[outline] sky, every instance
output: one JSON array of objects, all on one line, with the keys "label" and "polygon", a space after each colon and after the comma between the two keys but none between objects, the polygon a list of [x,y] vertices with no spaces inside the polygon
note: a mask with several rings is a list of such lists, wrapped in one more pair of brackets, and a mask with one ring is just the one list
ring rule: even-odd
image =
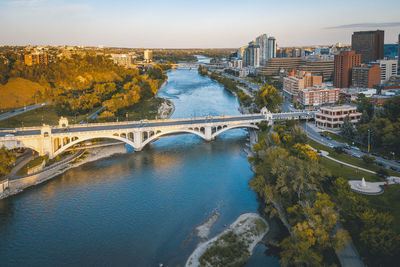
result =
[{"label": "sky", "polygon": [[352,31],[385,29],[385,43],[396,43],[400,30],[400,0],[338,0],[332,1],[310,0],[243,0],[239,1],[205,0],[79,0],[0,0],[0,45],[78,45],[147,48],[233,48],[245,45],[263,32],[275,36],[280,47],[289,46],[322,45],[338,43],[350,44]]}]

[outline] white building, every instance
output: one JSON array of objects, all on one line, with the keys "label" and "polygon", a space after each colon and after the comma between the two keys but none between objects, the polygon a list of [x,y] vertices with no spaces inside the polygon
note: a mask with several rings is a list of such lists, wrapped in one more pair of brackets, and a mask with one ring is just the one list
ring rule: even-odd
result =
[{"label": "white building", "polygon": [[381,69],[381,83],[383,83],[387,82],[390,78],[391,76],[396,75],[398,67],[398,61],[395,59],[380,59],[382,60],[377,60],[377,62],[379,65]]},{"label": "white building", "polygon": [[259,59],[260,65],[264,65],[266,60],[268,59],[268,38],[267,34],[262,34],[256,38],[256,45],[258,45],[260,49],[259,54]]},{"label": "white building", "polygon": [[147,62],[151,62],[152,60],[152,51],[150,50],[144,50],[144,61]]}]

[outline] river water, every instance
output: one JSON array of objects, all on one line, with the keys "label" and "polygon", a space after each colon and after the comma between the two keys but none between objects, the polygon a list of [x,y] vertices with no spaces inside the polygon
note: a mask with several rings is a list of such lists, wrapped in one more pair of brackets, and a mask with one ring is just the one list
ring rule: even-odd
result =
[{"label": "river water", "polygon": [[[210,237],[221,231],[241,214],[247,212],[257,212],[258,205],[255,193],[247,187],[253,175],[243,149],[247,138],[246,131],[238,129],[225,132],[212,142],[207,142],[194,135],[181,135],[162,138],[148,146],[142,151],[116,155],[74,168],[46,183],[34,187],[0,202],[0,250],[1,266],[157,266],[162,263],[166,266],[182,266],[200,240],[195,236],[194,229],[216,211],[222,214],[212,229]],[[176,108],[172,118],[227,114],[239,114],[237,99],[212,80],[197,74],[197,70],[173,70],[168,73],[168,82],[158,94],[173,101]],[[265,256],[260,245],[246,266],[279,266],[278,259]]]}]

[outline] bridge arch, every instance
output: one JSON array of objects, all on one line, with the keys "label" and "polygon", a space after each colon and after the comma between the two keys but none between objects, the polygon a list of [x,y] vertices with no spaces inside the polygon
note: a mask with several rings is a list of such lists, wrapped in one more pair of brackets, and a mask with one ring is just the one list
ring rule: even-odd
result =
[{"label": "bridge arch", "polygon": [[115,135],[110,135],[106,136],[92,136],[80,138],[76,139],[76,140],[71,142],[66,145],[61,147],[56,151],[54,152],[53,157],[54,157],[62,153],[66,150],[70,148],[75,145],[84,141],[101,138],[108,139],[113,139],[117,140],[122,141],[134,148],[136,148],[134,143],[128,139],[127,138],[123,138],[119,136]]},{"label": "bridge arch", "polygon": [[206,139],[205,135],[202,132],[190,129],[179,129],[181,130],[164,131],[166,132],[156,131],[158,132],[154,135],[145,140],[142,144],[141,148],[145,147],[147,144],[157,139],[162,136],[175,133],[189,133],[194,134],[204,139]]},{"label": "bridge arch", "polygon": [[251,128],[259,130],[257,129],[259,129],[257,125],[250,124],[247,124],[243,125],[235,125],[227,127],[224,126],[219,130],[213,134],[212,135],[213,139],[214,138],[218,135],[228,130],[239,128]]}]

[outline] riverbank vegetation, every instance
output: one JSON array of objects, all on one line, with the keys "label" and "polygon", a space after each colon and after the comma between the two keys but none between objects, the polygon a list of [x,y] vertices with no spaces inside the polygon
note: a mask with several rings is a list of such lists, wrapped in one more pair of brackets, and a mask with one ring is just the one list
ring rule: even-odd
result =
[{"label": "riverbank vegetation", "polygon": [[1,179],[10,173],[11,170],[14,165],[15,160],[16,158],[14,153],[10,150],[2,146],[0,149],[0,179]]},{"label": "riverbank vegetation", "polygon": [[[0,92],[8,94],[6,103],[0,105],[4,108],[31,104],[36,102],[51,101],[50,107],[44,108],[47,112],[28,112],[19,118],[15,117],[1,123],[7,127],[31,126],[33,120],[38,125],[50,121],[54,125],[54,119],[49,117],[65,116],[71,118],[76,122],[87,120],[87,116],[101,108],[99,119],[114,120],[126,117],[130,110],[138,110],[135,106],[142,102],[150,102],[159,103],[159,100],[151,101],[167,78],[164,72],[172,67],[168,64],[157,64],[148,68],[128,69],[114,64],[109,57],[89,53],[82,55],[75,54],[68,58],[60,59],[47,65],[36,64],[28,67],[20,60],[11,60],[0,69],[5,85],[0,85],[7,89]],[[20,93],[15,95],[6,93],[8,89],[18,91],[13,85],[21,86],[21,83],[32,83],[37,86],[30,85],[28,90],[24,90],[24,99],[20,99]],[[26,124],[24,124],[24,117],[30,117]],[[143,105],[150,107],[155,107],[155,105]]]},{"label": "riverbank vegetation", "polygon": [[[273,132],[266,130],[259,133],[259,142],[254,145],[255,156],[249,158],[255,169],[255,176],[251,182],[251,186],[267,204],[265,210],[270,217],[278,216],[288,230],[288,236],[278,243],[282,265],[318,266],[325,265],[339,265],[335,252],[342,248],[347,241],[353,240],[362,257],[370,266],[380,266],[393,264],[398,258],[400,246],[400,236],[395,227],[393,216],[384,210],[375,208],[373,196],[366,197],[351,191],[347,181],[330,172],[323,163],[323,159],[306,144],[307,139],[297,123],[288,120],[285,124],[276,124]],[[344,224],[345,230],[340,228],[340,223]]]}]

